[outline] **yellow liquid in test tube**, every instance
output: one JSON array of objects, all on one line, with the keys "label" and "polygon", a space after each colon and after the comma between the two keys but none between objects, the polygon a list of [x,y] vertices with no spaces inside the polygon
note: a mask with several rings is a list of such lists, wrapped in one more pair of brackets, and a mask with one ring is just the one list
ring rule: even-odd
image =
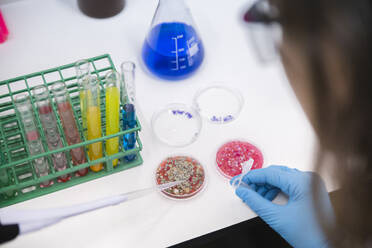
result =
[{"label": "yellow liquid in test tube", "polygon": [[[111,135],[119,132],[119,108],[120,102],[119,98],[120,96],[119,89],[116,87],[109,87],[107,88],[106,89],[106,135]],[[118,153],[119,149],[119,137],[115,137],[110,139],[106,141],[106,149],[107,155],[112,155]],[[113,162],[113,166],[116,166],[118,163],[118,159],[114,159]]]},{"label": "yellow liquid in test tube", "polygon": [[[89,106],[87,109],[87,122],[88,130],[87,132],[88,136],[88,140],[90,140],[102,137],[101,124],[101,117],[100,110],[98,106]],[[102,142],[98,142],[96,143],[90,144],[88,147],[88,153],[90,161],[102,158]],[[90,166],[91,170],[95,172],[96,172],[100,171],[103,167],[103,165],[104,164],[100,163],[95,165]]]}]

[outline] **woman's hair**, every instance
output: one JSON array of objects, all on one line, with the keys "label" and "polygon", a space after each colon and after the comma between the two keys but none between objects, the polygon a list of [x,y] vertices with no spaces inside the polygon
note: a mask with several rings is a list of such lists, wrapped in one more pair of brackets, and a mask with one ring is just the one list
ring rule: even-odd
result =
[{"label": "woman's hair", "polygon": [[[330,169],[341,188],[340,195],[334,202],[337,222],[333,227],[327,223],[323,223],[334,247],[355,247],[372,245],[372,96],[372,0],[271,0],[272,4],[277,7],[280,14],[279,20],[283,28],[284,34],[294,38],[303,51],[311,74],[311,93],[314,97],[314,125],[320,140],[318,161],[316,167],[318,171]],[[333,163],[326,163],[325,159],[330,154],[333,158]],[[339,71],[331,68],[333,63],[339,64]],[[315,200],[318,184],[314,184]],[[322,210],[317,203],[321,221]],[[328,60],[331,53],[334,62]],[[336,71],[339,75],[329,75]]]}]

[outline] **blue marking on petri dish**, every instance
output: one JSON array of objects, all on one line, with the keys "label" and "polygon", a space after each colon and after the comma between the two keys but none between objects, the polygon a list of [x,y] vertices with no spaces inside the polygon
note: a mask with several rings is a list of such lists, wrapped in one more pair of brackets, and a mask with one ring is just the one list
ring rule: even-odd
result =
[{"label": "blue marking on petri dish", "polygon": [[161,78],[169,80],[179,80],[184,79],[192,75],[202,63],[204,56],[204,48],[202,43],[193,27],[184,23],[176,22],[172,22],[170,23],[162,23],[155,26],[151,29],[144,43],[142,50],[142,58],[148,69],[155,75]]}]

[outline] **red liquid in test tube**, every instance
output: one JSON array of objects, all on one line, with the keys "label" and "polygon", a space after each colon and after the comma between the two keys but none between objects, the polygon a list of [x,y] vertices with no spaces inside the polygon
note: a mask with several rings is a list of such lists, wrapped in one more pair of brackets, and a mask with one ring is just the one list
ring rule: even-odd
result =
[{"label": "red liquid in test tube", "polygon": [[[30,156],[38,155],[44,153],[44,149],[41,140],[40,140],[38,131],[34,117],[31,102],[29,96],[26,94],[20,94],[15,97],[15,106],[18,114],[19,114],[25,134],[26,138],[26,142],[28,150]],[[45,157],[41,157],[33,160],[32,165],[38,177],[43,177],[49,175],[49,167],[47,159]],[[41,182],[40,188],[47,187],[53,184],[53,180],[49,180]]]},{"label": "red liquid in test tube", "polygon": [[[81,143],[79,132],[76,124],[71,105],[68,101],[61,102],[57,103],[59,115],[63,126],[66,139],[69,145],[78,144],[76,143]],[[86,158],[83,147],[78,147],[70,150],[70,152],[73,164],[76,165],[86,163]],[[78,175],[83,176],[88,173],[88,167],[78,171]]]},{"label": "red liquid in test tube", "polygon": [[[39,139],[39,133],[35,130],[31,130],[26,133],[26,135],[28,143],[29,150],[31,154],[31,155],[35,155],[39,153],[43,153],[44,151],[42,147],[41,141]],[[43,157],[36,159],[33,162],[34,167],[36,172],[40,177],[47,176],[49,173],[49,168],[47,162],[47,160]],[[40,183],[40,188],[44,188],[49,186],[53,184],[53,180],[48,180],[50,181],[45,181]]]},{"label": "red liquid in test tube", "polygon": [[[38,108],[40,119],[42,123],[44,131],[46,135],[46,138],[49,150],[53,150],[58,149],[63,147],[60,135],[58,132],[57,127],[56,121],[53,112],[52,107],[49,105],[39,106]],[[66,156],[64,152],[61,152],[52,154],[52,158],[54,167],[55,167],[56,171],[62,171],[67,169],[67,161]],[[72,177],[68,174],[58,177],[58,182],[67,182]]]}]

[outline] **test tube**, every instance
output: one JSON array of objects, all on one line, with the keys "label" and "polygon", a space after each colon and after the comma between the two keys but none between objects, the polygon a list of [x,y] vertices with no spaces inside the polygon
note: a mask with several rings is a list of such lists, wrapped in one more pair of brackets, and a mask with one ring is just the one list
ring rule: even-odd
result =
[{"label": "test tube", "polygon": [[[49,98],[48,89],[44,86],[38,86],[33,89],[33,95],[35,99],[42,126],[45,134],[47,143],[49,150],[55,150],[63,147],[61,137],[59,133],[56,120]],[[67,169],[67,164],[66,153],[62,152],[52,154],[52,158],[54,167],[56,171],[62,171]],[[58,182],[66,182],[72,177],[68,174],[58,177]]]},{"label": "test tube", "polygon": [[[27,94],[21,94],[16,96],[15,101],[15,105],[17,112],[18,112],[23,125],[26,137],[29,152],[31,156],[39,154],[44,153],[44,150],[42,145],[34,116],[30,99]],[[44,156],[33,160],[33,165],[35,169],[36,173],[39,177],[47,176],[49,173],[49,166],[47,161]],[[50,181],[45,181],[40,184],[40,187],[47,187],[53,184],[53,180],[48,180]]]},{"label": "test tube", "polygon": [[[120,77],[119,73],[113,71],[109,71],[106,76],[106,97],[105,95],[106,101],[106,135],[111,135],[119,132],[119,128],[120,122],[119,118],[120,110],[120,92],[119,94]],[[118,153],[119,149],[119,137],[115,137],[107,140],[106,143],[106,151],[108,155],[112,155]],[[118,159],[113,159],[113,166],[116,166],[118,163]]]},{"label": "test tube", "polygon": [[[102,137],[101,123],[100,100],[100,89],[97,78],[94,76],[92,76],[89,81],[86,92],[86,96],[87,118],[87,132],[88,140],[90,140]],[[96,160],[102,157],[102,142],[96,142],[88,146],[88,153],[90,161]],[[100,171],[103,167],[103,163],[99,163],[94,165],[90,166],[91,170],[95,172]]]},{"label": "test tube", "polygon": [[75,63],[75,67],[77,78],[77,82],[79,91],[80,103],[80,107],[82,122],[83,129],[85,137],[87,137],[87,113],[85,96],[86,92],[86,88],[89,82],[90,78],[90,65],[89,61],[85,60],[80,60]]},{"label": "test tube", "polygon": [[[135,103],[135,64],[130,61],[126,61],[121,64],[122,78],[122,97],[121,95],[123,105],[122,114],[122,120],[123,130],[127,130],[135,128],[136,124]],[[136,133],[132,131],[131,133],[125,134],[123,138],[123,146],[126,151],[130,150],[135,148],[136,140]],[[136,158],[136,154],[132,154],[124,157],[125,161],[131,161]]]},{"label": "test tube", "polygon": [[[56,82],[58,83],[53,84],[52,89],[60,118],[68,145],[72,145],[76,144],[81,143],[80,137],[76,122],[70,102],[69,96],[67,90],[65,83],[61,82]],[[83,147],[79,147],[70,150],[71,159],[74,166],[86,163],[86,158]],[[88,172],[88,168],[84,168],[77,171],[77,176],[85,176]]]}]

